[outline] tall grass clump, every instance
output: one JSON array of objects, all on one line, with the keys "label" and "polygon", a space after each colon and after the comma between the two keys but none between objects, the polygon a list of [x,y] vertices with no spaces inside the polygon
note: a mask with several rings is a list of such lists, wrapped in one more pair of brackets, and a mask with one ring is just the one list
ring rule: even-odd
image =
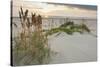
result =
[{"label": "tall grass clump", "polygon": [[[21,31],[18,37],[14,38],[14,42],[13,53],[13,64],[18,66],[19,65],[24,65],[39,64],[45,64],[49,62],[50,57],[50,53],[51,51],[49,47],[48,48],[47,38],[42,32],[42,19],[41,15],[36,16],[36,14],[31,14],[31,20],[28,16],[28,10],[27,10],[24,12],[21,6],[19,13],[19,16],[21,24]],[[31,31],[31,30],[34,26],[34,32]]]}]

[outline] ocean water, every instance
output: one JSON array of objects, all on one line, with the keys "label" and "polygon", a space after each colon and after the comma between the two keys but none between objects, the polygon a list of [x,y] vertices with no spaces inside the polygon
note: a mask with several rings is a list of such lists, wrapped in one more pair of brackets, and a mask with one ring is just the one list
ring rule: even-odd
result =
[{"label": "ocean water", "polygon": [[[53,35],[49,37],[49,41],[48,42],[51,49],[52,50],[55,52],[57,52],[57,54],[53,56],[52,57],[51,61],[50,62],[51,64],[56,63],[68,63],[79,62],[83,62],[96,61],[97,59],[97,37],[93,36],[94,35],[97,35],[97,20],[95,19],[83,19],[85,20],[79,19],[71,19],[72,22],[73,20],[75,24],[85,23],[90,29],[91,29],[93,35],[90,34],[85,33],[85,34],[74,33],[73,35],[69,35],[64,33],[62,33],[58,36],[56,37]],[[65,19],[43,19],[42,22],[43,22],[42,26],[43,24],[42,28],[45,29],[50,29],[54,27],[57,27],[65,22]],[[12,19],[14,24],[15,23],[16,23],[18,27],[16,28],[14,25],[13,27],[12,34],[13,32],[13,37],[16,36],[17,36],[17,35],[21,30],[20,31],[21,27],[20,20],[18,18],[14,18]],[[32,31],[34,31],[33,29]]]}]

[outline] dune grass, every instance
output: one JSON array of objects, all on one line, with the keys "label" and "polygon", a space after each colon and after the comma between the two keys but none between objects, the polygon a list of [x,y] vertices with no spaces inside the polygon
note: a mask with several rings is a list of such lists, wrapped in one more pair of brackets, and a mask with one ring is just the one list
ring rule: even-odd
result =
[{"label": "dune grass", "polygon": [[65,23],[56,28],[52,28],[51,30],[47,30],[46,33],[47,36],[50,35],[54,34],[59,32],[60,35],[60,32],[64,32],[69,35],[71,35],[75,32],[77,32],[81,34],[85,32],[90,33],[91,32],[89,28],[84,24],[74,24],[74,22],[70,21],[69,21]]},{"label": "dune grass", "polygon": [[49,52],[51,52],[49,47],[47,47],[47,42],[46,44],[47,40],[43,37],[45,36],[41,36],[41,37],[36,34],[38,33],[33,33],[30,38],[27,38],[26,42],[22,41],[21,39],[17,39],[13,50],[14,60],[15,65],[23,65],[38,64],[44,64],[49,62],[50,56],[51,53]]},{"label": "dune grass", "polygon": [[[33,13],[30,21],[28,15],[28,10],[27,10],[24,12],[21,6],[19,13],[19,17],[21,22],[21,30],[22,30],[18,36],[19,37],[14,38],[13,53],[13,65],[15,66],[24,65],[39,64],[45,64],[49,62],[50,58],[51,51],[49,47],[48,46],[48,42],[47,37],[44,36],[41,31],[42,30],[41,25],[42,20],[41,22],[41,16],[39,16],[41,15],[37,16],[34,14]],[[36,27],[35,28],[34,32],[30,31],[30,27],[32,26]]]}]

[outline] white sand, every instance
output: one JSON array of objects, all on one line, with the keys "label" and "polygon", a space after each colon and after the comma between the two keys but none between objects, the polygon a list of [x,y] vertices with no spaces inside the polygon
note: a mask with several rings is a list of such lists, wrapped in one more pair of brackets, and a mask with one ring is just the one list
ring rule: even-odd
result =
[{"label": "white sand", "polygon": [[60,34],[59,36],[55,37],[51,36],[49,42],[50,45],[52,50],[59,53],[56,54],[58,55],[52,56],[52,61],[49,63],[69,63],[72,62],[70,63],[77,62],[83,62],[96,61],[97,59],[97,38],[92,36],[88,34],[84,34],[82,35],[78,33],[75,33],[75,34],[71,36],[72,35],[67,35],[64,33]]}]

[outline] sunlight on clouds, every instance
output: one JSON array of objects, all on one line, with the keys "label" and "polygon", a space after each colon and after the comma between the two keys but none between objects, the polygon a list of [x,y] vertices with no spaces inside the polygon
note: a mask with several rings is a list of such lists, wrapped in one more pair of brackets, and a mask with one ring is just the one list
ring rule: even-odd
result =
[{"label": "sunlight on clouds", "polygon": [[46,17],[51,16],[70,16],[74,17],[72,16],[77,17],[91,17],[95,18],[96,16],[96,11],[86,9],[82,9],[77,7],[70,7],[66,5],[58,5],[50,4],[39,2],[28,1],[24,1],[20,0],[19,2],[19,0],[15,0],[13,3],[13,7],[14,5],[13,10],[13,14],[14,16],[18,16],[18,11],[21,5],[23,7],[23,11],[24,10],[28,9],[30,11],[29,15],[33,12],[34,14],[34,12],[38,14],[40,14]]}]

